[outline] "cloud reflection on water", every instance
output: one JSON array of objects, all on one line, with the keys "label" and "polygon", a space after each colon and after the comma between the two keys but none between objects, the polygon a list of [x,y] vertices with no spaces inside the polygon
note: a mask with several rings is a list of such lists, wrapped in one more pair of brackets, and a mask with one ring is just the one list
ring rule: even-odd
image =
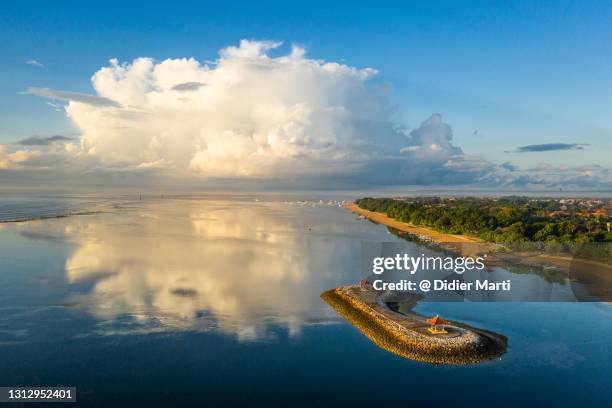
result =
[{"label": "cloud reflection on water", "polygon": [[334,316],[319,298],[319,292],[346,281],[347,265],[341,263],[343,252],[358,254],[360,242],[348,236],[343,239],[324,239],[330,234],[339,234],[344,228],[334,218],[340,210],[305,209],[280,203],[173,201],[147,205],[138,210],[90,217],[74,217],[66,220],[64,231],[75,244],[75,250],[66,260],[67,281],[74,284],[92,281],[91,291],[76,296],[92,314],[107,324],[105,329],[115,333],[127,318],[128,330],[149,328],[153,331],[183,329],[206,330],[212,329],[231,334],[242,340],[252,340],[268,337],[272,325],[286,327],[290,335],[297,335],[304,324],[319,324],[335,320]]}]

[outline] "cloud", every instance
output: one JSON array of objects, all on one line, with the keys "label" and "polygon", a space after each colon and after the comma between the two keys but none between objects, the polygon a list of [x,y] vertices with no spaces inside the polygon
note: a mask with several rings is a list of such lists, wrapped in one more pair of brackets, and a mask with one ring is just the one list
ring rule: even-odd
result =
[{"label": "cloud", "polygon": [[378,73],[373,68],[358,68],[339,63],[308,58],[304,49],[294,45],[288,53],[272,57],[269,52],[281,46],[281,42],[241,40],[239,45],[222,49],[216,62],[202,63],[191,57],[156,61],[151,58],[137,58],[129,63],[113,59],[91,77],[96,94],[92,95],[30,87],[29,93],[67,101],[66,114],[80,130],[80,158],[94,164],[97,172],[151,172],[185,178],[260,180],[290,180],[294,183],[343,184],[384,183],[433,183],[457,180],[468,181],[474,177],[474,166],[467,166],[462,150],[452,143],[453,133],[440,114],[434,114],[408,135],[393,120],[394,112],[386,89],[369,85],[369,80]]},{"label": "cloud", "polygon": [[29,87],[25,93],[44,97],[55,100],[61,100],[73,102],[77,102],[97,107],[119,107],[118,103],[108,98],[83,93],[54,90],[47,88]]},{"label": "cloud", "polygon": [[4,146],[0,145],[0,169],[8,169],[13,167],[13,165],[7,154],[6,149]]},{"label": "cloud", "polygon": [[13,169],[22,167],[32,160],[43,156],[43,152],[36,150],[18,150],[9,154],[4,146],[0,145],[0,170]]},{"label": "cloud", "polygon": [[453,136],[451,127],[442,121],[442,115],[437,113],[421,123],[420,127],[410,132],[409,144],[401,149],[402,152],[408,152],[422,159],[432,160],[430,159],[446,160],[450,157],[463,155],[463,150],[459,147],[455,146],[451,143]]},{"label": "cloud", "polygon": [[[67,102],[63,110],[81,134],[78,143],[51,143],[39,146],[31,160],[17,162],[7,156],[15,153],[4,149],[3,167],[48,169],[52,164],[55,172],[93,177],[111,183],[131,177],[153,177],[187,185],[245,186],[250,183],[259,187],[274,186],[297,188],[334,188],[400,184],[472,184],[503,185],[563,183],[563,175],[534,169],[521,170],[509,163],[497,165],[479,157],[467,154],[456,144],[451,126],[437,113],[424,120],[419,127],[408,132],[397,123],[387,87],[373,86],[370,81],[378,72],[372,68],[358,68],[341,63],[309,58],[303,48],[292,46],[289,52],[281,53],[281,42],[241,40],[239,45],[221,49],[217,61],[201,62],[193,58],[178,58],[159,61],[144,56],[125,63],[113,58],[91,78],[95,95],[42,88],[29,88],[27,93]],[[518,152],[581,149],[583,144],[552,143],[519,147]],[[604,170],[582,175],[579,170],[570,180],[608,183]]]},{"label": "cloud", "polygon": [[555,166],[546,164],[542,164],[533,168],[517,171],[513,173],[504,179],[500,180],[502,185],[516,186],[521,188],[528,187],[557,187],[587,189],[612,190],[612,169],[597,165],[579,166]]},{"label": "cloud", "polygon": [[500,167],[505,169],[509,171],[516,171],[518,168],[510,162],[505,162],[501,164]]},{"label": "cloud", "polygon": [[[416,184],[420,185],[433,184],[462,184],[475,182],[480,173],[492,164],[478,157],[465,155],[460,147],[456,146],[452,143],[453,137],[452,127],[444,122],[441,114],[435,113],[421,123],[419,127],[413,130],[407,135],[402,136],[404,140],[399,152],[399,156],[395,156],[396,168],[390,168],[385,177],[387,184]],[[380,165],[376,171],[381,172]],[[378,184],[384,180],[377,180]]]},{"label": "cloud", "polygon": [[69,137],[58,135],[55,135],[46,137],[36,136],[32,136],[21,140],[17,142],[17,144],[27,146],[42,146],[49,145],[55,142],[61,142],[72,141],[73,139]]},{"label": "cloud", "polygon": [[97,159],[84,155],[80,147],[67,137],[57,135],[46,138],[35,137],[24,139],[22,144],[17,145],[21,147],[0,145],[0,169],[4,181],[22,183],[34,175],[39,180],[55,181],[73,175],[77,179],[81,178],[84,172],[96,165]]},{"label": "cloud", "polygon": [[182,91],[192,91],[197,90],[201,87],[206,85],[206,84],[199,82],[185,82],[173,86],[171,90]]},{"label": "cloud", "polygon": [[283,42],[267,41],[254,41],[242,39],[238,47],[234,46],[230,46],[221,50],[220,54],[223,59],[258,58],[265,56],[267,52],[281,46]]},{"label": "cloud", "polygon": [[45,65],[36,60],[28,60],[24,62],[26,64],[34,66],[41,68],[45,68]]},{"label": "cloud", "polygon": [[584,146],[589,146],[586,144],[578,144],[556,143],[548,143],[544,144],[540,144],[521,146],[516,149],[516,153],[535,152],[561,151],[564,150],[582,150]]},{"label": "cloud", "polygon": [[60,105],[50,102],[47,101],[46,104],[51,107],[54,111],[59,112],[63,111],[62,110],[62,107]]},{"label": "cloud", "polygon": [[104,167],[143,168],[149,163],[162,163],[176,175],[212,178],[271,178],[329,174],[346,174],[369,161],[400,154],[399,149],[406,138],[390,119],[391,110],[384,94],[366,83],[377,71],[368,68],[360,69],[332,62],[308,59],[302,50],[296,47],[287,55],[271,57],[266,53],[281,43],[241,41],[240,46],[220,50],[221,57],[213,64],[202,64],[193,58],[171,59],[158,62],[150,58],[138,58],[129,63],[121,63],[115,59],[92,76],[96,100],[113,101],[113,109],[107,109],[108,103],[76,103],[84,101],[56,91],[32,92],[71,100],[66,108],[67,114],[82,133],[81,147],[87,155],[96,156]]}]

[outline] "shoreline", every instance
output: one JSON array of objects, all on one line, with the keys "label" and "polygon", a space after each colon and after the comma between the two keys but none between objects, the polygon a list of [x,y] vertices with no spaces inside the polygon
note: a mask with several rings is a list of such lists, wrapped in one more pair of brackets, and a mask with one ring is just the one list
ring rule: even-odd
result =
[{"label": "shoreline", "polygon": [[464,256],[482,253],[489,254],[487,264],[496,265],[505,263],[517,266],[542,267],[553,267],[567,273],[570,281],[586,284],[587,292],[598,301],[612,302],[612,265],[597,261],[575,257],[534,252],[527,252],[505,253],[494,252],[496,248],[500,248],[500,244],[490,243],[475,237],[442,233],[427,227],[420,227],[393,219],[381,213],[365,210],[353,203],[343,206],[347,211],[364,217],[373,222],[404,232],[426,238],[438,244],[448,244]]},{"label": "shoreline", "polygon": [[478,243],[485,244],[485,242],[479,238],[439,232],[427,227],[418,226],[408,223],[396,220],[389,217],[384,214],[363,209],[354,203],[345,204],[344,208],[353,213],[363,216],[372,221],[404,232],[427,237],[433,241],[439,243]]}]

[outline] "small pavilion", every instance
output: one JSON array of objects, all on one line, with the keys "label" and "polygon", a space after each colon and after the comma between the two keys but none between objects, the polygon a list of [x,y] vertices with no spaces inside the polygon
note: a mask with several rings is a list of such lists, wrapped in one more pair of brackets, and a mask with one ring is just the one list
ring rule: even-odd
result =
[{"label": "small pavilion", "polygon": [[[434,316],[434,317],[427,319],[427,324],[428,322],[431,326],[428,328],[428,332],[432,334],[443,334],[448,333],[443,326],[445,325],[449,324],[449,322],[443,319],[438,315]],[[442,327],[439,328],[438,326],[442,326]]]}]

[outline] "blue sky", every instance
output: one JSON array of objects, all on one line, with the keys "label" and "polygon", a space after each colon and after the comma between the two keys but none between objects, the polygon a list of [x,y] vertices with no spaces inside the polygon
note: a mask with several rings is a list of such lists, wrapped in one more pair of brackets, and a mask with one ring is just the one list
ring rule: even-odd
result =
[{"label": "blue sky", "polygon": [[[0,67],[0,143],[8,144],[30,136],[68,135],[78,131],[63,112],[54,111],[42,98],[20,94],[30,86],[93,93],[90,77],[113,57],[125,62],[144,55],[158,60],[192,56],[201,61],[218,59],[218,51],[243,39],[284,41],[284,47],[270,53],[284,53],[292,42],[305,47],[310,58],[339,62],[359,68],[372,67],[380,72],[371,82],[389,87],[396,121],[412,130],[433,113],[440,113],[454,131],[454,142],[467,154],[479,155],[497,164],[508,161],[525,168],[539,163],[610,166],[612,161],[612,27],[612,4],[608,2],[384,2],[211,2],[207,4],[178,2],[34,2],[5,3],[0,18],[0,48],[3,57]],[[580,150],[510,153],[520,146],[547,143],[587,144]],[[44,67],[24,63],[30,60],[39,61]]]}]

